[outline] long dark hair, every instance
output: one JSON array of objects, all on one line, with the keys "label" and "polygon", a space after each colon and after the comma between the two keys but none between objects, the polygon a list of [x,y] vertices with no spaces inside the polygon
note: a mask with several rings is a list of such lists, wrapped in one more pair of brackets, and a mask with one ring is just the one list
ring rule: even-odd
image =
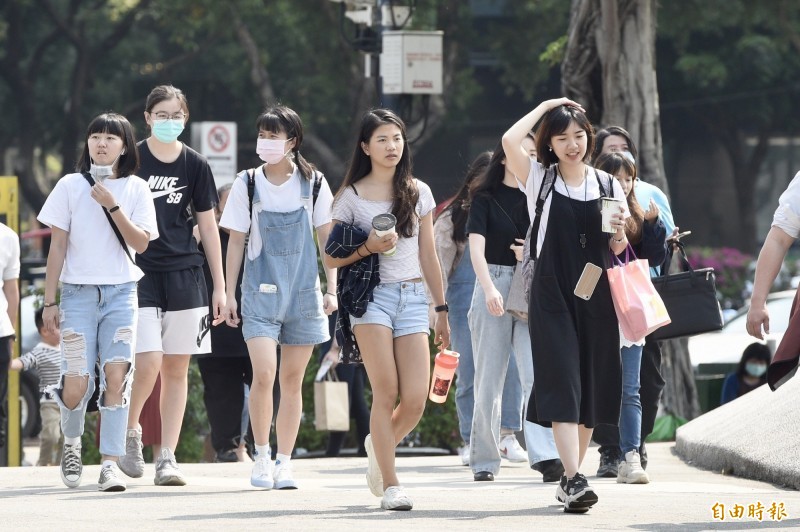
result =
[{"label": "long dark hair", "polygon": [[476,179],[485,172],[490,163],[492,156],[492,152],[486,151],[478,155],[469,166],[464,180],[455,197],[445,210],[450,210],[453,226],[452,238],[454,242],[460,243],[467,241],[467,235],[465,230],[471,204],[470,197],[470,190]]},{"label": "long dark hair", "polygon": [[589,161],[593,152],[595,143],[594,129],[585,114],[575,107],[567,105],[561,105],[545,113],[536,132],[536,143],[538,160],[543,166],[548,167],[559,161],[555,153],[550,148],[552,136],[563,134],[573,121],[587,133],[587,147],[583,162]]},{"label": "long dark hair", "polygon": [[[636,171],[636,165],[626,157],[620,153],[615,152],[601,155],[594,163],[594,167],[604,171],[613,176],[623,173],[630,175],[635,182],[637,176]],[[644,210],[640,205],[635,195],[633,188],[627,196],[627,201],[628,209],[631,215],[626,221],[625,230],[627,239],[633,244],[638,244],[642,238],[642,228],[644,221]]]},{"label": "long dark hair", "polygon": [[306,180],[310,180],[313,174],[315,167],[302,156],[299,151],[303,140],[303,127],[302,122],[299,116],[295,111],[288,107],[280,105],[274,105],[267,108],[258,118],[256,122],[256,126],[258,131],[262,130],[273,133],[286,133],[288,139],[295,138],[295,144],[292,150],[292,154],[301,174]]},{"label": "long dark hair", "polygon": [[396,166],[393,182],[393,200],[392,213],[397,219],[396,230],[399,235],[405,237],[412,237],[416,220],[416,207],[419,197],[419,191],[414,181],[411,171],[412,165],[405,124],[395,113],[387,109],[374,109],[369,111],[363,116],[358,139],[355,144],[352,156],[345,176],[337,195],[341,194],[349,186],[353,185],[370,173],[372,169],[371,160],[362,147],[362,143],[368,144],[377,128],[384,125],[396,125],[400,130],[404,144],[400,160]]},{"label": "long dark hair", "polygon": [[108,133],[120,137],[123,141],[123,151],[116,164],[116,177],[126,177],[135,173],[139,168],[140,160],[133,128],[127,118],[114,112],[107,112],[99,115],[92,120],[87,129],[85,138],[86,142],[76,168],[79,173],[89,172],[91,167],[91,159],[88,144],[89,137],[96,133]]},{"label": "long dark hair", "polygon": [[470,190],[470,199],[472,200],[479,195],[484,194],[491,196],[495,194],[498,189],[502,184],[505,174],[505,153],[501,142],[499,142],[491,155],[490,160],[486,169],[473,183]]}]

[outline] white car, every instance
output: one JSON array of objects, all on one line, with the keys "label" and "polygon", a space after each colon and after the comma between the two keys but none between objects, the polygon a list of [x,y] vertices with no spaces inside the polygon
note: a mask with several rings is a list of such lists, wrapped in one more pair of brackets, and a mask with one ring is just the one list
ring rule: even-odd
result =
[{"label": "white car", "polygon": [[[746,320],[749,306],[743,308],[725,324],[722,330],[693,336],[689,339],[688,348],[693,368],[697,369],[700,364],[738,364],[745,348],[752,343],[757,342],[766,343],[749,335],[746,330]],[[796,291],[792,290],[771,293],[767,299],[767,305],[770,321],[770,334],[765,335],[766,342],[774,353],[788,326],[791,307]]]}]

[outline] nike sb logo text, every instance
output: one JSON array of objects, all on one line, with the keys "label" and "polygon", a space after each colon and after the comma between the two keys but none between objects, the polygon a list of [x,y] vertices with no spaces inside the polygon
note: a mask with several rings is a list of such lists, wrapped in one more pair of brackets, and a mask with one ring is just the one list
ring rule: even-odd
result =
[{"label": "nike sb logo text", "polygon": [[183,194],[179,191],[187,187],[186,186],[178,187],[175,186],[178,181],[179,177],[161,176],[154,176],[149,177],[148,185],[152,193],[152,198],[156,199],[164,196],[168,196],[166,202],[169,203],[180,203]]}]

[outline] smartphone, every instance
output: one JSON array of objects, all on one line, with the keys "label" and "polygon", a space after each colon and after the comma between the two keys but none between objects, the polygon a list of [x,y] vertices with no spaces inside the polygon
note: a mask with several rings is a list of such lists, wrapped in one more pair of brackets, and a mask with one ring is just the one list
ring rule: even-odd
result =
[{"label": "smartphone", "polygon": [[603,269],[598,266],[591,263],[587,263],[580,277],[574,290],[574,295],[587,301],[591,298],[592,295],[597,283],[603,272]]},{"label": "smartphone", "polygon": [[678,233],[677,235],[668,237],[668,240],[680,240],[681,238],[692,234],[692,231],[689,230]]}]

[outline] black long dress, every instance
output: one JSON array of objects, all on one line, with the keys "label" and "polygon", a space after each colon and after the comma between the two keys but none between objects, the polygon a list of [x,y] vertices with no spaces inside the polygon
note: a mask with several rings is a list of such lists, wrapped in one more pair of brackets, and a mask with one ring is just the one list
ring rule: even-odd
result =
[{"label": "black long dress", "polygon": [[[591,428],[602,423],[618,425],[621,401],[621,362],[618,324],[605,271],[610,265],[609,234],[602,232],[601,225],[600,200],[571,199],[559,193],[553,187],[548,223],[542,249],[536,262],[529,306],[529,323],[535,379],[527,413],[527,420],[548,427],[554,422],[579,423]],[[573,292],[587,262],[600,266],[604,271],[590,299],[586,301],[575,296]],[[607,190],[613,193],[612,182],[597,177],[603,197]],[[586,247],[582,247],[579,238],[580,233],[586,236]]]}]

